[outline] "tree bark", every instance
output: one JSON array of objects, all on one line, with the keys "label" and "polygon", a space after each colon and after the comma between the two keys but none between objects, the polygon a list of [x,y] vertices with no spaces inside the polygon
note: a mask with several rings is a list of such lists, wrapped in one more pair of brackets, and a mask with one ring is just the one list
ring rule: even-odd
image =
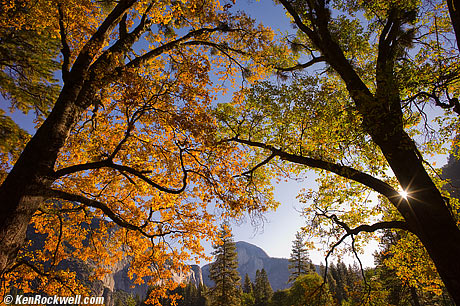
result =
[{"label": "tree bark", "polygon": [[447,0],[448,7],[451,20],[456,37],[456,39],[459,52],[460,50],[460,1],[458,0]]},{"label": "tree bark", "polygon": [[81,87],[77,82],[69,85],[65,85],[51,113],[26,146],[18,160],[0,188],[0,198],[2,202],[0,209],[0,276],[13,264],[17,254],[24,241],[27,227],[33,215],[45,198],[36,195],[42,189],[49,188],[54,181],[53,172],[58,153],[68,136],[72,127],[78,119],[84,108],[77,106],[75,102],[80,92]]},{"label": "tree bark", "polygon": [[442,280],[450,294],[457,304],[460,305],[460,260],[460,231],[452,215],[443,198],[424,168],[422,161],[412,146],[408,146],[408,141],[412,141],[405,132],[401,131],[396,135],[383,135],[373,136],[374,140],[380,147],[403,189],[408,192],[407,200],[401,200],[408,203],[397,208],[423,244],[434,263]]},{"label": "tree bark", "polygon": [[[310,13],[314,11],[309,21],[313,24],[311,28],[305,24],[291,1],[285,0],[280,0],[300,30],[304,32],[321,52],[325,59],[340,76],[346,85],[348,91],[363,119],[363,128],[380,148],[387,161],[403,189],[409,193],[407,200],[402,198],[396,207],[407,223],[423,244],[434,263],[443,282],[456,304],[460,306],[460,235],[460,230],[438,189],[426,171],[423,165],[423,160],[413,141],[404,130],[400,95],[394,69],[397,56],[398,36],[401,31],[402,23],[397,14],[389,10],[385,25],[379,38],[378,55],[375,78],[377,85],[375,94],[371,92],[362,80],[346,57],[340,45],[334,39],[329,30],[330,12],[323,1],[312,1],[308,6]],[[455,6],[459,0],[448,0],[449,9],[454,2],[454,17],[457,18],[459,12]]]}]

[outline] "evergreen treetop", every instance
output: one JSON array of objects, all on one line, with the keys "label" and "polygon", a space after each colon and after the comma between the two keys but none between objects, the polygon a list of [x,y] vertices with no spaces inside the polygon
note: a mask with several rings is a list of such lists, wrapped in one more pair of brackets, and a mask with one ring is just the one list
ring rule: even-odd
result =
[{"label": "evergreen treetop", "polygon": [[211,306],[228,306],[239,305],[240,299],[240,277],[237,270],[238,266],[236,247],[230,230],[226,224],[222,224],[219,235],[222,243],[214,245],[214,252],[212,253],[215,257],[215,261],[210,268],[210,278],[214,281],[215,285],[210,291],[211,295]]},{"label": "evergreen treetop", "polygon": [[256,276],[254,288],[255,305],[258,306],[265,306],[269,305],[269,303],[273,294],[273,291],[271,286],[266,272],[265,269],[260,270],[262,271],[258,270],[256,272]]},{"label": "evergreen treetop", "polygon": [[293,242],[291,256],[289,259],[289,269],[291,273],[288,282],[291,283],[301,275],[307,274],[310,272],[314,272],[314,267],[311,262],[308,256],[308,250],[306,249],[302,234],[297,231],[295,240]]}]

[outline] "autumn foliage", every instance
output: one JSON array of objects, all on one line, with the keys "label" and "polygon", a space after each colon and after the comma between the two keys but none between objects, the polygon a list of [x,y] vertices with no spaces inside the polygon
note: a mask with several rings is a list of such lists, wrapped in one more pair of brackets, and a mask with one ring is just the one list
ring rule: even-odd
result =
[{"label": "autumn foliage", "polygon": [[[19,239],[2,248],[2,296],[12,287],[25,292],[41,292],[51,294],[87,293],[88,288],[76,278],[75,272],[56,269],[65,260],[83,261],[94,267],[90,279],[101,279],[111,265],[127,258],[130,264],[129,274],[138,284],[146,281],[156,288],[149,297],[152,304],[177,285],[170,280],[172,273],[187,269],[185,262],[204,257],[201,239],[215,239],[216,232],[215,220],[227,216],[240,216],[245,211],[255,215],[274,205],[270,195],[270,187],[257,190],[240,174],[247,164],[246,153],[234,144],[218,142],[215,119],[211,115],[211,104],[224,90],[223,85],[233,85],[234,91],[266,74],[261,61],[273,34],[241,13],[231,14],[232,2],[206,1],[40,1],[2,1],[1,22],[2,33],[25,31],[32,35],[42,35],[45,40],[59,42],[61,54],[58,63],[61,68],[60,84],[39,74],[24,81],[49,84],[60,87],[60,92],[37,113],[37,131],[18,159],[20,150],[2,150],[1,192],[6,204],[2,214],[22,225],[14,229],[7,219],[2,219],[3,237],[12,238],[12,231],[17,231]],[[31,99],[10,95],[10,108],[34,109]],[[37,248],[28,240],[23,244],[26,229],[44,238],[44,247]],[[26,202],[29,211],[20,217],[16,210]],[[23,148],[29,138],[25,137],[16,147]],[[22,171],[30,180],[18,179]],[[32,169],[25,166],[35,158]],[[16,252],[14,245],[24,245]],[[259,183],[269,179],[261,177]]]}]

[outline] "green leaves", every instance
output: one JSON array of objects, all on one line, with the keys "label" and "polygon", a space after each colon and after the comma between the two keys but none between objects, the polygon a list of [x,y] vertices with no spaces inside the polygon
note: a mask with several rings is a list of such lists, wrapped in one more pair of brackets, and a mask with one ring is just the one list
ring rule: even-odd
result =
[{"label": "green leaves", "polygon": [[4,97],[10,101],[12,108],[20,110],[26,114],[29,110],[34,110],[39,116],[47,115],[55,101],[59,93],[60,87],[53,73],[58,69],[57,55],[59,51],[59,42],[45,34],[40,34],[35,31],[29,30],[21,30],[17,31],[6,28],[0,28],[0,92]]}]

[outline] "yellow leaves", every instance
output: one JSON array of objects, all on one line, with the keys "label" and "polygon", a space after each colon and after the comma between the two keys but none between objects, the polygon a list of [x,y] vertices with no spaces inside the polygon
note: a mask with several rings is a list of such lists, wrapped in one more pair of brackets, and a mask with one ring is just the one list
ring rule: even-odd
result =
[{"label": "yellow leaves", "polygon": [[405,283],[412,287],[419,288],[425,291],[440,295],[442,291],[443,284],[430,257],[425,249],[417,238],[411,234],[402,234],[402,236],[395,245],[390,248],[390,252],[391,256],[384,260],[384,264],[389,268],[395,270],[398,277]]}]

